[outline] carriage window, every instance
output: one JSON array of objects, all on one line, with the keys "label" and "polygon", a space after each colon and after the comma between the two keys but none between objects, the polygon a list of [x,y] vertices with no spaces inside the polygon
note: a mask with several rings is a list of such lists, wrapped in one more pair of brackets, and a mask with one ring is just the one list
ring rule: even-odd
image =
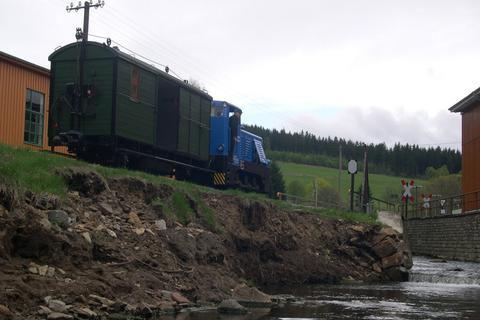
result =
[{"label": "carriage window", "polygon": [[28,88],[26,92],[25,115],[24,142],[28,144],[34,144],[32,145],[42,146],[43,142],[44,113],[44,94],[29,89]]},{"label": "carriage window", "polygon": [[136,102],[140,101],[139,100],[139,91],[140,75],[138,69],[134,68],[131,73],[131,82],[130,95],[130,99]]}]

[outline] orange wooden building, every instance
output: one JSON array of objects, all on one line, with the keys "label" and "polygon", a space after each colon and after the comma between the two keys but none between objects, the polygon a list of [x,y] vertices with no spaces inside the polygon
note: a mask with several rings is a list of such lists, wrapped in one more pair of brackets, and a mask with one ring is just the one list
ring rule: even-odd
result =
[{"label": "orange wooden building", "polygon": [[465,195],[464,202],[465,211],[480,209],[480,87],[450,108],[449,110],[453,112],[460,112],[462,115],[462,190]]},{"label": "orange wooden building", "polygon": [[48,149],[47,135],[48,107],[50,74],[49,70],[42,67],[4,53],[0,51],[0,143],[16,146],[25,146],[37,149]]}]

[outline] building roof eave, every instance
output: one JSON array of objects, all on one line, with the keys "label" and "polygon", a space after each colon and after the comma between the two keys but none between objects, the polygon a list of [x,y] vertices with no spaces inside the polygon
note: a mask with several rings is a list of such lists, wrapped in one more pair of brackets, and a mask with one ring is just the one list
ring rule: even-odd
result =
[{"label": "building roof eave", "polygon": [[50,76],[50,70],[35,64],[19,58],[11,55],[4,52],[0,51],[0,59],[4,60],[10,63],[27,69],[44,75],[46,76]]},{"label": "building roof eave", "polygon": [[454,112],[465,112],[477,103],[480,102],[480,88],[478,88],[451,107],[450,106],[449,111]]}]

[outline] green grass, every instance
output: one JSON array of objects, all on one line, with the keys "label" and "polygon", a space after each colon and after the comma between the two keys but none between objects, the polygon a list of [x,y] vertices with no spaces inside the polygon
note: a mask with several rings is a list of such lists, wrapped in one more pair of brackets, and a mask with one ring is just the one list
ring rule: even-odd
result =
[{"label": "green grass", "polygon": [[[111,177],[128,176],[140,178],[157,185],[164,184],[172,186],[175,190],[171,198],[161,203],[165,213],[183,223],[187,223],[194,213],[188,202],[188,196],[197,203],[198,212],[203,220],[212,230],[216,230],[215,212],[201,199],[201,193],[223,194],[240,197],[246,201],[260,201],[266,203],[272,201],[282,209],[292,211],[311,212],[325,217],[372,223],[376,222],[372,216],[357,214],[335,209],[300,209],[283,201],[272,200],[261,194],[230,189],[223,191],[183,181],[172,180],[165,177],[152,175],[144,172],[95,165],[74,159],[45,152],[41,152],[23,148],[14,148],[0,144],[0,182],[8,183],[22,190],[29,190],[35,193],[50,193],[64,198],[68,190],[64,180],[54,172],[69,167],[82,167],[96,172],[107,178]],[[281,167],[287,182],[297,178],[308,183],[312,178],[307,175],[321,176],[335,186],[338,172],[334,169],[286,163],[279,163]],[[383,176],[380,181],[399,184],[399,178]],[[375,186],[376,175],[370,175],[374,194],[381,187]],[[348,188],[346,181],[348,177],[344,173],[342,185],[346,192]],[[359,180],[357,174],[357,185]]]},{"label": "green grass", "polygon": [[[324,178],[333,188],[338,189],[338,169],[309,165],[298,164],[285,162],[278,162],[284,178],[287,187],[291,181],[297,180],[305,184],[312,185],[315,177]],[[400,200],[402,191],[401,182],[402,179],[411,179],[411,177],[398,177],[379,174],[369,174],[369,182],[373,197],[381,199],[387,199],[389,190],[398,191],[398,200]],[[343,201],[348,202],[349,196],[349,191],[351,183],[351,178],[346,169],[342,172],[340,181],[341,187],[340,194]],[[357,191],[358,187],[362,184],[363,178],[363,173],[357,173],[355,176],[355,182],[354,190]],[[419,179],[414,181],[418,185],[424,185],[427,181]]]},{"label": "green grass", "polygon": [[279,207],[287,211],[292,211],[304,213],[309,213],[318,215],[323,218],[330,219],[340,219],[348,221],[357,222],[361,222],[371,224],[378,224],[377,219],[377,213],[372,213],[368,214],[360,212],[351,212],[343,209],[337,208],[317,208],[296,206],[285,201],[274,200],[275,204]]}]

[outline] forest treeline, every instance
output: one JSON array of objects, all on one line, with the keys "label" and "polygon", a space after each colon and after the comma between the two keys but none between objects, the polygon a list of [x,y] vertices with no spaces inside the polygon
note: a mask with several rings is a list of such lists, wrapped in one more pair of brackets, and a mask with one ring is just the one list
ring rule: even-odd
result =
[{"label": "forest treeline", "polygon": [[[285,130],[270,129],[255,125],[245,125],[245,129],[264,138],[265,149],[272,151],[268,155],[271,159],[331,167],[338,167],[339,146],[342,145],[342,155],[345,163],[352,158],[362,163],[365,146],[363,142],[348,140],[342,138],[318,137],[311,133],[305,131],[292,133]],[[458,173],[461,169],[461,153],[455,149],[435,147],[424,148],[417,145],[396,143],[393,147],[389,147],[384,143],[367,145],[369,168],[370,172],[381,173],[391,175],[405,175],[413,177],[424,176],[428,167],[439,168],[445,165],[450,173]]]}]

